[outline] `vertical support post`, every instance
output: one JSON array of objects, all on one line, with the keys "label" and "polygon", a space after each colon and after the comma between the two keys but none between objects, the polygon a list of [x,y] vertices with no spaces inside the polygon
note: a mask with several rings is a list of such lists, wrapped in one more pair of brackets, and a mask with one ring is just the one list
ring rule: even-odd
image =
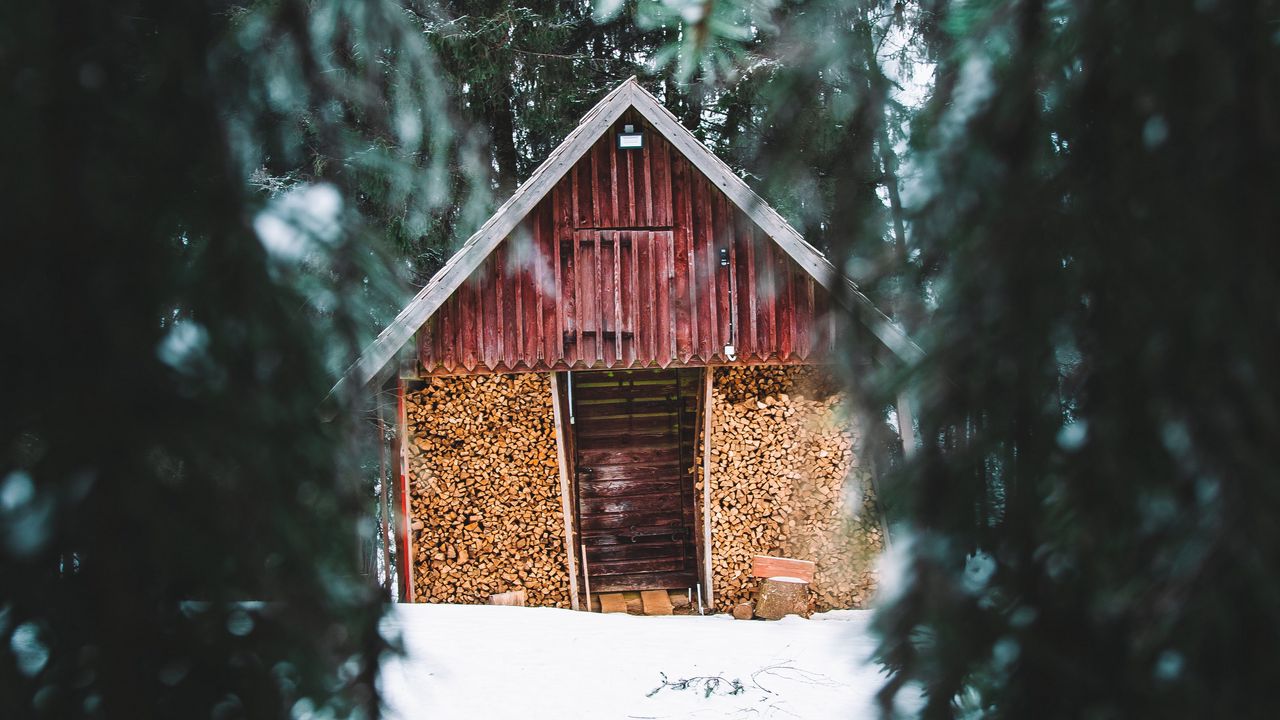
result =
[{"label": "vertical support post", "polygon": [[566,416],[561,400],[561,394],[559,390],[559,373],[552,372],[550,376],[557,455],[559,470],[566,555],[569,579],[571,608],[578,611],[579,605],[574,530],[572,517],[571,486],[569,480],[569,467],[565,434],[569,431],[569,427],[564,420]]},{"label": "vertical support post", "polygon": [[379,453],[379,527],[379,545],[381,549],[381,574],[382,586],[388,600],[394,599],[391,594],[393,571],[390,554],[391,549],[390,544],[396,542],[391,529],[390,507],[388,487],[391,478],[388,472],[388,450],[386,440],[386,422],[379,392],[375,404],[378,419],[377,428],[377,438]]},{"label": "vertical support post", "polygon": [[[591,612],[592,605],[591,602],[591,591],[589,569],[585,544],[581,548],[583,568],[583,575],[586,592],[586,611]],[[604,612],[602,607],[601,612]],[[576,592],[575,599],[576,601]]]},{"label": "vertical support post", "polygon": [[407,468],[407,416],[405,396],[405,380],[397,379],[396,383],[397,405],[397,451],[396,456],[397,472],[401,494],[401,527],[402,549],[401,554],[402,596],[405,602],[416,602],[413,573],[414,564],[411,526],[412,522],[409,479]]},{"label": "vertical support post", "polygon": [[714,594],[712,578],[711,505],[711,449],[712,435],[714,368],[708,367],[704,371],[705,381],[703,404],[703,510],[702,514],[703,526],[702,530],[703,534],[704,586],[706,590],[706,604],[710,607],[714,607]]},{"label": "vertical support post", "polygon": [[911,411],[909,399],[904,391],[897,396],[897,418],[900,437],[903,447],[905,458],[910,458],[917,451],[913,417]]}]

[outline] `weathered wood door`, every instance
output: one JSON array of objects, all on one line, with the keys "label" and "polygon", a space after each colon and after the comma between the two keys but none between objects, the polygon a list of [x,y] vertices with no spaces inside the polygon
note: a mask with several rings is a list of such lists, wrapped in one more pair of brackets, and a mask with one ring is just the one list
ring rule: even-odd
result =
[{"label": "weathered wood door", "polygon": [[593,592],[693,587],[697,582],[696,518],[693,470],[701,370],[674,369],[657,371],[571,372],[569,388],[573,415],[577,516]]}]

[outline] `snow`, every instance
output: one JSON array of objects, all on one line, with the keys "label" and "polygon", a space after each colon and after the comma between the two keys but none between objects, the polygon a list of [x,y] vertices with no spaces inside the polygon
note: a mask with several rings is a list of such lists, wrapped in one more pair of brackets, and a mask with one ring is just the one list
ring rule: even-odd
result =
[{"label": "snow", "polygon": [[[868,660],[877,642],[868,629],[872,611],[835,611],[804,619],[792,616],[776,622],[734,620],[728,616],[635,617],[624,614],[599,614],[547,608],[421,604],[395,606],[384,621],[384,635],[402,640],[406,655],[385,660],[380,683],[388,718],[395,720],[516,717],[527,718],[806,718],[878,718],[874,695],[885,682],[881,669]],[[669,682],[695,678],[722,678],[707,697],[705,682],[681,690],[663,686],[663,673]],[[741,683],[741,692],[729,695],[733,680]]]},{"label": "snow", "polygon": [[261,242],[273,259],[287,264],[299,261],[317,248],[317,242],[333,243],[341,234],[340,218],[343,206],[342,195],[334,185],[326,183],[313,184],[302,184],[275,198],[255,218],[253,224]]}]

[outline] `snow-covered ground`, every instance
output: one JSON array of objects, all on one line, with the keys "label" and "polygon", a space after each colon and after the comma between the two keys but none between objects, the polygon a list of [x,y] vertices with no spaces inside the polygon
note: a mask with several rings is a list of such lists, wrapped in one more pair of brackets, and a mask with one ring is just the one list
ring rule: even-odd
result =
[{"label": "snow-covered ground", "polygon": [[[868,629],[871,611],[843,611],[816,615],[812,620],[790,617],[778,622],[736,621],[728,617],[635,617],[623,614],[604,615],[556,609],[422,604],[396,606],[384,622],[385,635],[402,637],[407,655],[386,662],[380,680],[389,719],[396,720],[517,717],[529,720],[545,718],[801,718],[805,720],[876,718],[874,695],[884,681],[879,667],[867,661],[876,644]],[[699,681],[684,690],[663,685],[663,677],[674,684],[684,679],[722,678],[707,696],[707,682]],[[732,695],[734,680],[742,689]]]}]

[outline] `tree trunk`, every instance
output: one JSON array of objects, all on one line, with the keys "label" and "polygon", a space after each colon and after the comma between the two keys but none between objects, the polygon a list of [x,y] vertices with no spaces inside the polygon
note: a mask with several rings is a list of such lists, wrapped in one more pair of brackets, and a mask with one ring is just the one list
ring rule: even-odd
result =
[{"label": "tree trunk", "polygon": [[517,186],[519,159],[515,143],[515,127],[514,112],[512,108],[514,91],[509,74],[504,76],[498,91],[485,106],[487,124],[491,128],[498,185],[498,195],[503,198],[511,194]]},{"label": "tree trunk", "polygon": [[755,604],[755,616],[771,620],[777,620],[789,614],[807,615],[809,600],[808,584],[796,579],[784,578],[768,578],[762,580]]}]

